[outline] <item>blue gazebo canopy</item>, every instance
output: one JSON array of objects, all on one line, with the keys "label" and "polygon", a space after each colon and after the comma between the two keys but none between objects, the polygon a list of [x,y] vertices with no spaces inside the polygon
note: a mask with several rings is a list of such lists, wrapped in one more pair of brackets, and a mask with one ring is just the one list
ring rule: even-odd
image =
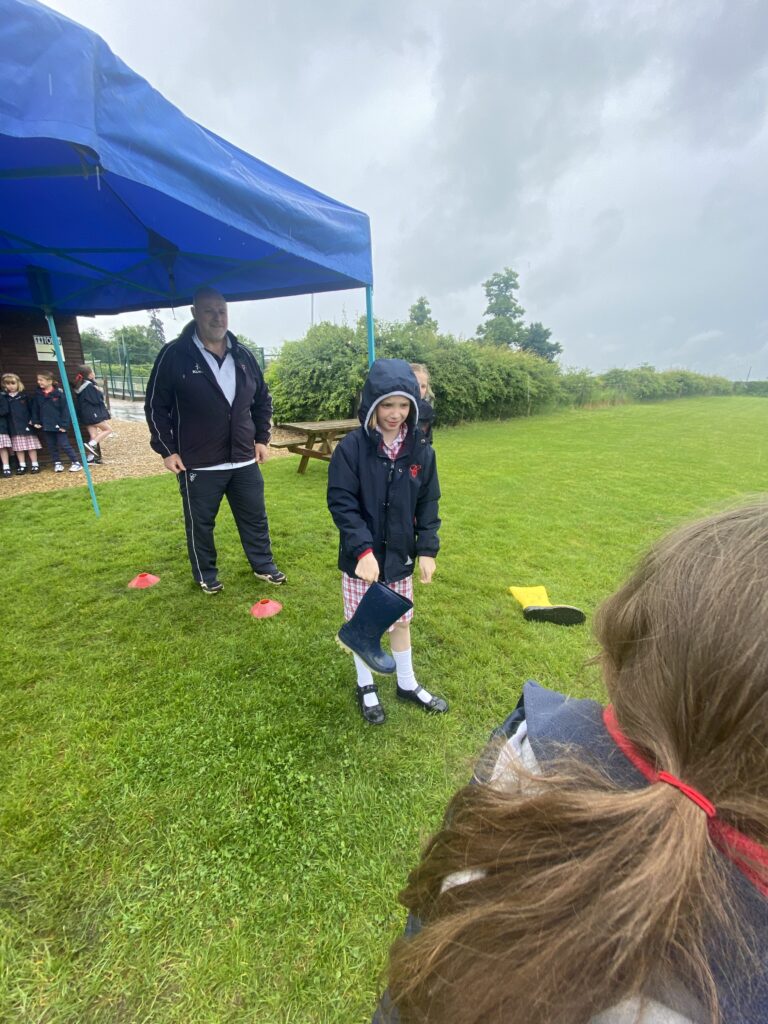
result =
[{"label": "blue gazebo canopy", "polygon": [[265,164],[192,121],[116,57],[98,35],[33,0],[0,0],[0,304],[67,314],[105,314],[186,304],[199,284],[216,285],[231,301],[371,286],[372,280],[370,230],[367,216],[312,189]]}]

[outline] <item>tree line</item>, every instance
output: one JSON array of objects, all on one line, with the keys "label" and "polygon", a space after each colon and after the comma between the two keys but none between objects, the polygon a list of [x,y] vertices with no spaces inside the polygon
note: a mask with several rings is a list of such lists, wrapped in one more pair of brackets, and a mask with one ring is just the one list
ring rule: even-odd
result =
[{"label": "tree line", "polygon": [[[518,274],[506,267],[483,283],[486,299],[485,315],[472,340],[462,340],[440,331],[425,295],[415,300],[405,321],[375,321],[374,334],[377,356],[425,363],[429,369],[435,398],[436,424],[443,425],[476,419],[503,418],[534,413],[552,407],[666,399],[697,395],[759,394],[759,388],[736,384],[722,377],[702,375],[686,370],[658,371],[647,363],[635,369],[616,369],[603,374],[561,367],[556,358],[564,351],[540,322],[525,323],[524,312],[515,294],[519,288]],[[348,418],[355,415],[367,368],[367,323],[362,316],[354,326],[325,322],[312,326],[303,339],[286,342],[267,369],[267,379],[273,396],[275,421]]]},{"label": "tree line", "polygon": [[[768,381],[736,382],[683,370],[658,371],[648,364],[632,369],[614,369],[602,374],[560,367],[558,359],[564,348],[541,322],[528,322],[517,296],[520,286],[517,272],[507,266],[482,283],[487,304],[474,338],[465,340],[441,331],[426,296],[417,297],[404,321],[375,321],[374,331],[377,356],[425,363],[429,368],[436,399],[436,424],[452,424],[467,420],[525,415],[560,405],[578,405],[653,400],[711,394],[768,395]],[[276,421],[346,418],[355,415],[367,368],[367,324],[363,316],[353,325],[322,322],[311,327],[302,339],[286,342],[267,368],[267,378],[273,397]],[[115,328],[106,336],[96,329],[81,331],[84,352],[92,359],[148,369],[166,340],[157,311],[149,311],[149,324]],[[241,334],[237,339],[255,352],[263,366],[263,351]]]},{"label": "tree line", "polygon": [[166,342],[163,325],[155,309],[149,312],[149,323],[145,325],[131,325],[113,329],[106,335],[98,329],[89,329],[81,330],[80,334],[83,350],[90,359],[124,365],[128,362],[132,365],[152,364],[158,353]]}]

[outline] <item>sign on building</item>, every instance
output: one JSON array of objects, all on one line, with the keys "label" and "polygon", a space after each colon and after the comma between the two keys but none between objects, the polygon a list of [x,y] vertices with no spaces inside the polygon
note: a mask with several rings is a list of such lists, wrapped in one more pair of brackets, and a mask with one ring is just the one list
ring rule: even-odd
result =
[{"label": "sign on building", "polygon": [[51,336],[33,335],[36,351],[38,361],[56,361],[56,356]]}]

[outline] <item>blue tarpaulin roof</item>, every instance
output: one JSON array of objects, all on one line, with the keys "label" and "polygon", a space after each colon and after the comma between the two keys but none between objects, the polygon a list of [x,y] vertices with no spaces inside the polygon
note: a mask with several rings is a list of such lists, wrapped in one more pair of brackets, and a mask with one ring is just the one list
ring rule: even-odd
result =
[{"label": "blue tarpaulin roof", "polygon": [[96,34],[33,0],[0,0],[0,306],[38,307],[69,314],[102,314],[186,304],[199,284],[214,284],[230,299],[249,299],[360,287],[373,283],[368,216],[324,195],[266,165],[192,121],[116,57]]}]

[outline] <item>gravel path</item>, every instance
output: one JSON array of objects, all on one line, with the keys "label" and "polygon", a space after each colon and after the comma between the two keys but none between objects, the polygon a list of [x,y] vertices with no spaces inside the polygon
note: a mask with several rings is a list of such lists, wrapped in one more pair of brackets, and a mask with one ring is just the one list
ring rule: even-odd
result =
[{"label": "gravel path", "polygon": [[[161,459],[149,446],[149,435],[146,423],[115,418],[111,421],[116,434],[102,445],[103,464],[90,467],[94,484],[113,480],[162,474],[166,472]],[[37,475],[14,476],[9,479],[0,477],[0,499],[38,492],[43,492],[74,487],[87,487],[84,472],[70,473],[65,462],[65,471],[56,475],[48,465]],[[292,454],[285,449],[269,449],[269,459],[286,457]],[[273,430],[273,440],[281,440],[289,436]]]}]

